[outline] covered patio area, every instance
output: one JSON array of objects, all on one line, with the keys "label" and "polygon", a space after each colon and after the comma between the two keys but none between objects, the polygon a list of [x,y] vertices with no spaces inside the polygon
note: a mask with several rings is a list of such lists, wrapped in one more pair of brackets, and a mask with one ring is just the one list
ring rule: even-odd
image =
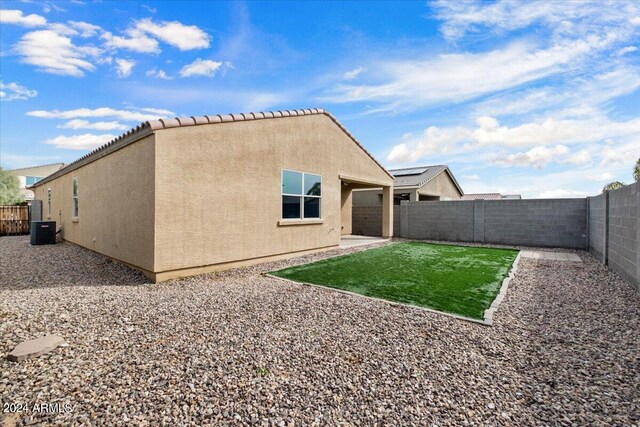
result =
[{"label": "covered patio area", "polygon": [[373,188],[382,189],[382,223],[379,235],[383,238],[390,238],[393,234],[393,186],[380,182],[365,180],[364,179],[340,175],[341,185],[341,236],[357,237],[352,235],[353,199],[353,189]]}]

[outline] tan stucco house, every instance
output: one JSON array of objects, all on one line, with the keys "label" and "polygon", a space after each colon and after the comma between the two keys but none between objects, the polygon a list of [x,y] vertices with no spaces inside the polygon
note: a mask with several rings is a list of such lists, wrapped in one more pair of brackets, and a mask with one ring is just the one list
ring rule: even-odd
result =
[{"label": "tan stucco house", "polygon": [[33,166],[10,170],[7,171],[18,178],[21,193],[25,200],[33,200],[34,195],[33,191],[27,188],[64,167],[64,163],[54,163],[45,165]]},{"label": "tan stucco house", "polygon": [[[464,193],[448,166],[444,165],[425,166],[388,170],[394,177],[394,205],[400,205],[401,200],[417,201],[460,200]],[[377,189],[362,189],[354,191],[353,204],[358,206],[382,204],[382,188]]]},{"label": "tan stucco house", "polygon": [[146,122],[33,185],[37,199],[43,200],[43,217],[56,221],[64,239],[133,266],[155,281],[219,270],[337,247],[342,235],[351,233],[351,210],[353,189],[382,187],[384,216],[381,235],[392,235],[393,178],[331,114],[321,109],[301,110],[177,118]]}]

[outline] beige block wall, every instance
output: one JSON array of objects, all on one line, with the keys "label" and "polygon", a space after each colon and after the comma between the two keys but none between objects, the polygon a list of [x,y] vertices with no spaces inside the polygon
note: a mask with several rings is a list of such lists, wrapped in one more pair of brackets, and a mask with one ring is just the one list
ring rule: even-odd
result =
[{"label": "beige block wall", "polygon": [[[36,188],[36,198],[43,200],[43,219],[56,220],[58,229],[62,228],[62,237],[71,242],[151,272],[154,262],[154,181],[155,171],[154,150],[154,136],[151,135],[113,153],[41,185]],[[77,221],[72,218],[72,180],[75,176],[79,179],[79,215]],[[51,215],[48,215],[47,192],[48,187],[52,189],[52,198]]]},{"label": "beige block wall", "polygon": [[462,195],[458,190],[456,186],[450,177],[445,171],[441,173],[418,190],[418,194],[427,195],[440,196],[441,200],[444,198],[449,198],[452,200],[456,200],[460,199]]},{"label": "beige block wall", "polygon": [[[340,240],[342,221],[341,175],[392,185],[392,179],[336,125],[325,115],[306,116],[175,128],[156,131],[156,177],[155,254],[154,271],[159,272],[223,263],[338,245]],[[278,224],[281,218],[281,169],[288,169],[322,175],[322,224],[283,226]]]}]

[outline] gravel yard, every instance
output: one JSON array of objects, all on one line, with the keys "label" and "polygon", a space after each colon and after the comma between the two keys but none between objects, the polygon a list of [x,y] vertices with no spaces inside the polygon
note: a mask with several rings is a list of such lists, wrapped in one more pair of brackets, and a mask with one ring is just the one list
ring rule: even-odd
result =
[{"label": "gravel yard", "polygon": [[61,335],[69,344],[39,358],[16,363],[1,359],[0,394],[2,403],[71,403],[71,413],[43,414],[25,412],[4,420],[22,425],[35,421],[66,425],[374,425],[638,425],[640,418],[640,295],[583,251],[579,253],[585,263],[523,259],[490,328],[431,313],[260,276],[264,272],[341,253],[367,249],[359,247],[160,284],[149,284],[141,274],[71,244],[31,247],[27,237],[1,237],[0,242],[0,348],[4,355],[20,342],[48,332]]}]

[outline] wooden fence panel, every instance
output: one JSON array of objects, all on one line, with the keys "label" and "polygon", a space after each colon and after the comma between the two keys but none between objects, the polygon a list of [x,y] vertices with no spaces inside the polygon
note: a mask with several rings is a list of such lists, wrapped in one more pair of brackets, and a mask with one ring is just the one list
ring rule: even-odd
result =
[{"label": "wooden fence panel", "polygon": [[29,210],[29,206],[23,205],[14,205],[6,206],[0,205],[0,236],[29,234],[30,225]]}]

